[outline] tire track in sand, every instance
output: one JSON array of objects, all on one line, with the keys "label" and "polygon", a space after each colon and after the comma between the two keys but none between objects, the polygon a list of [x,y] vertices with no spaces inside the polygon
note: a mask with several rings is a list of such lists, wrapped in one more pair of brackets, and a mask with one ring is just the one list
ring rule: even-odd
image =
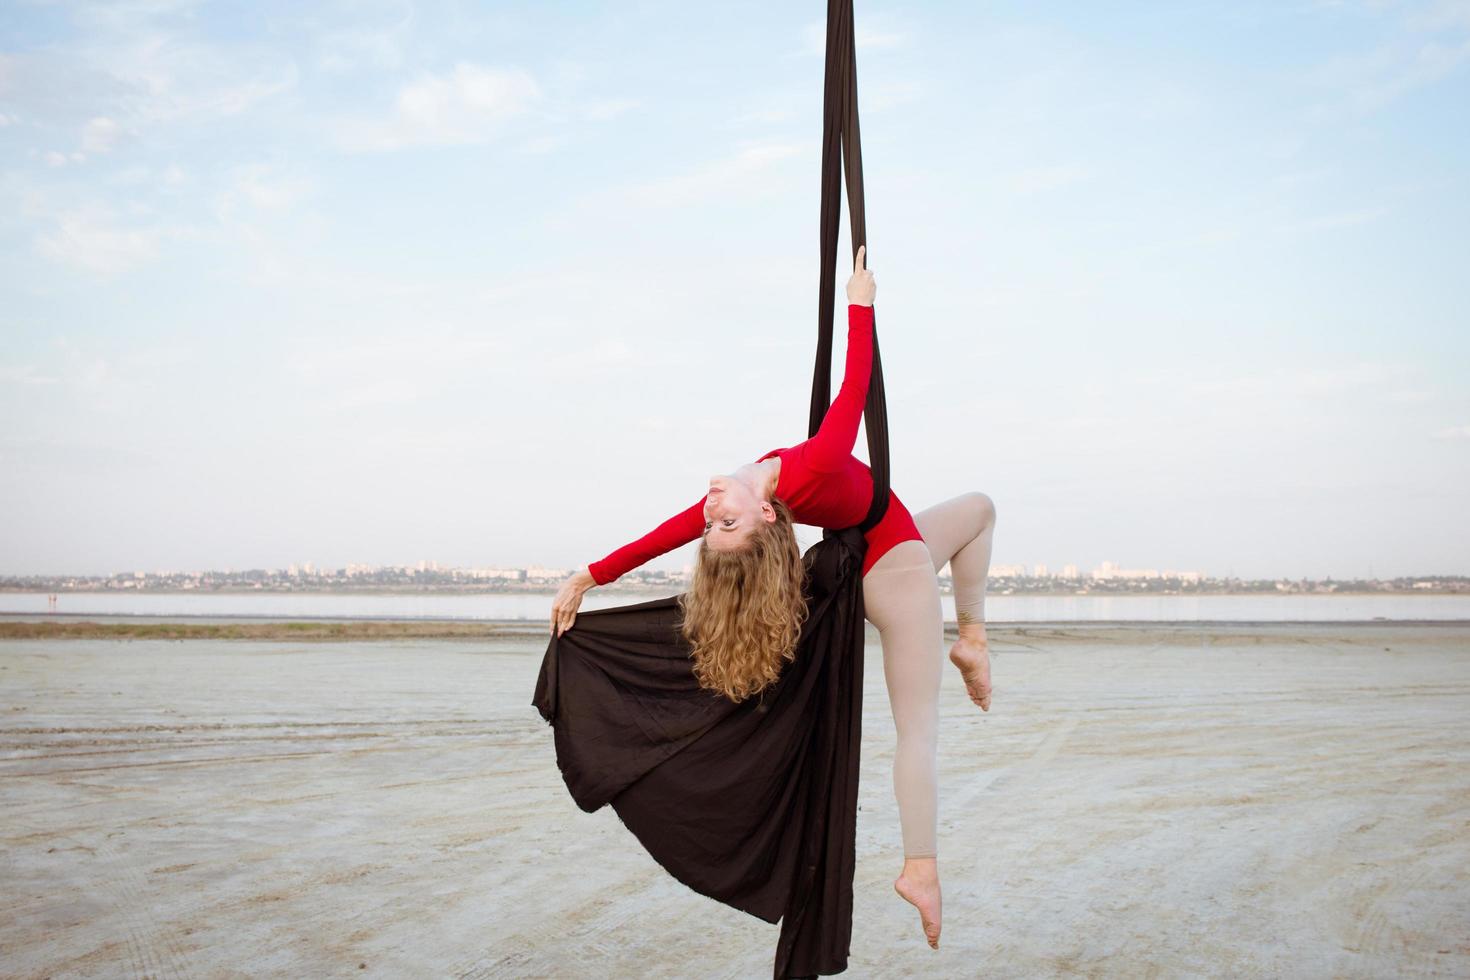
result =
[{"label": "tire track in sand", "polygon": [[967,810],[982,796],[995,790],[1014,791],[1032,780],[1054,759],[1080,722],[1079,716],[1070,716],[1049,732],[1030,756],[1011,766],[995,770],[968,781],[964,787],[943,800],[944,807],[956,812]]},{"label": "tire track in sand", "polygon": [[151,913],[153,906],[147,877],[110,841],[110,834],[98,839],[95,845],[95,858],[104,865],[93,879],[108,895],[125,931],[125,947],[127,954],[127,975],[152,980],[180,980],[197,975],[188,966],[189,957],[170,928],[157,920]]}]

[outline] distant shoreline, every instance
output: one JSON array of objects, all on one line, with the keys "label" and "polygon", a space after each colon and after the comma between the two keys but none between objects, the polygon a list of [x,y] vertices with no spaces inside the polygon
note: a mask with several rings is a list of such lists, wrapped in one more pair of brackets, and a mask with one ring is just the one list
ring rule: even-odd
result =
[{"label": "distant shoreline", "polygon": [[71,614],[77,618],[41,619],[0,616],[0,640],[127,639],[193,640],[198,639],[278,641],[350,641],[416,639],[463,639],[467,640],[549,638],[549,625],[538,628],[530,622],[496,622],[465,620],[345,620],[298,618],[285,620],[242,617],[228,622],[188,621],[188,617],[138,617],[138,621],[106,622],[81,614]]},{"label": "distant shoreline", "polygon": [[[220,595],[435,596],[556,596],[557,588],[551,586],[521,589],[459,589],[439,587],[420,589],[395,588],[329,589],[260,589],[238,588],[186,589],[149,588],[145,589],[69,589],[15,586],[0,588],[0,593],[75,595]],[[1133,598],[1231,596],[1260,598],[1281,597],[1285,598],[1361,596],[1440,597],[1468,594],[1465,589],[1344,589],[1330,591],[1194,590],[1024,589],[993,589],[989,595],[1025,598],[1032,597],[1064,598],[1075,597]],[[686,591],[684,586],[650,584],[645,586],[619,584],[616,588],[598,587],[598,595],[664,596]],[[952,595],[952,587],[941,585],[941,594]]]},{"label": "distant shoreline", "polygon": [[[328,642],[388,640],[425,640],[508,641],[549,640],[549,621],[440,619],[381,619],[310,617],[276,618],[262,617],[53,614],[0,614],[0,640],[112,639],[117,640],[228,640]],[[1043,637],[1051,641],[1074,639],[1092,642],[1128,642],[1138,634],[1195,634],[1211,645],[1214,637],[1228,636],[1341,635],[1345,632],[1365,637],[1375,632],[1388,633],[1403,629],[1460,630],[1470,629],[1470,620],[1377,620],[1325,621],[1142,621],[1126,620],[1038,623],[990,622],[987,630],[993,643],[1017,642]],[[957,635],[955,622],[944,623],[946,635]]]}]

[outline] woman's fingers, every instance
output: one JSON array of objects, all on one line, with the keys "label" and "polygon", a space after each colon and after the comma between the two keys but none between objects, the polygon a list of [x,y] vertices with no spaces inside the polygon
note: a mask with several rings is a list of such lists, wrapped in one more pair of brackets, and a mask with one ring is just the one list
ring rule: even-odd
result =
[{"label": "woman's fingers", "polygon": [[875,290],[875,284],[872,271],[865,268],[866,256],[866,244],[858,245],[855,257],[854,270],[847,286],[849,301],[871,305]]},{"label": "woman's fingers", "polygon": [[553,607],[551,619],[551,632],[558,636],[573,625],[576,610],[573,604],[568,600],[558,600]]},{"label": "woman's fingers", "polygon": [[554,597],[550,620],[550,630],[553,635],[558,635],[573,626],[576,613],[581,601],[583,590],[577,587],[575,576],[565,583]]}]

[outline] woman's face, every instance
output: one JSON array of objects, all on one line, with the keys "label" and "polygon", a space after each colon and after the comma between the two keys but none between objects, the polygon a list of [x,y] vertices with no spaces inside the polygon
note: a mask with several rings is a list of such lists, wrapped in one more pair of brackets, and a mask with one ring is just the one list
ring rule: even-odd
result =
[{"label": "woman's face", "polygon": [[744,546],[757,521],[774,521],[776,514],[770,503],[760,499],[749,485],[740,479],[726,475],[718,475],[711,478],[704,509],[705,523],[704,537],[708,546],[717,550],[737,549]]}]

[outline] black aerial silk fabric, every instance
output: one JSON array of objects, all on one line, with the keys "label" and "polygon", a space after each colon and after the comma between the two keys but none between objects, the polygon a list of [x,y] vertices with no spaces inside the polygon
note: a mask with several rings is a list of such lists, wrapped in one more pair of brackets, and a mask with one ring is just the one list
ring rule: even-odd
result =
[{"label": "black aerial silk fabric", "polygon": [[[557,763],[575,803],[589,813],[609,804],[655,860],[689,888],[772,923],[782,922],[773,966],[776,979],[839,973],[846,969],[851,938],[865,618],[862,597],[863,532],[881,520],[889,496],[886,409],[875,326],[873,368],[864,416],[875,488],[873,505],[861,525],[829,530],[804,554],[809,610],[794,659],[762,694],[737,704],[698,685],[679,625],[679,596],[579,613],[572,628],[549,642],[532,702],[553,729]],[[845,158],[853,250],[865,240],[851,0],[830,0],[828,9],[822,174],[819,332],[808,435],[816,434],[829,403],[841,175],[839,153]]]}]

